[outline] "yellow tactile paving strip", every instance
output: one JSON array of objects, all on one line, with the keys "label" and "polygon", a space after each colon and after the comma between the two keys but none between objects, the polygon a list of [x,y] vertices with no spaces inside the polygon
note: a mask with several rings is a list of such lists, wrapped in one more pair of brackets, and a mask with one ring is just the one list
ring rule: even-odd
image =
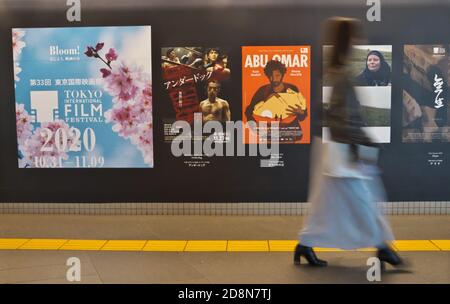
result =
[{"label": "yellow tactile paving strip", "polygon": [[226,240],[212,241],[208,241],[194,240],[192,241],[188,241],[186,246],[185,251],[189,252],[193,252],[204,251],[209,252],[213,251],[218,252],[223,252],[227,251],[227,246],[228,242]]},{"label": "yellow tactile paving strip", "polygon": [[[92,251],[134,251],[157,252],[292,252],[297,244],[297,240],[88,240],[44,239],[6,238],[0,238],[0,250],[69,250]],[[396,240],[392,245],[395,250],[400,251],[450,251],[450,240]],[[318,252],[342,252],[346,250],[332,248],[314,248]],[[355,251],[372,251],[377,250],[374,248],[362,248]]]},{"label": "yellow tactile paving strip", "polygon": [[68,242],[68,240],[58,239],[31,239],[26,242],[17,248],[17,249],[30,250],[57,250],[61,248],[64,244]]},{"label": "yellow tactile paving strip", "polygon": [[244,241],[238,240],[232,240],[228,241],[228,246],[227,251],[230,252],[268,252],[269,250],[269,242],[266,240],[248,240]]},{"label": "yellow tactile paving strip", "polygon": [[0,239],[0,249],[17,249],[20,247],[25,243],[29,241],[29,239]]},{"label": "yellow tactile paving strip", "polygon": [[431,240],[432,243],[441,250],[444,251],[450,251],[450,240]]},{"label": "yellow tactile paving strip", "polygon": [[269,245],[269,250],[272,252],[292,252],[297,244],[299,242],[295,240],[270,240],[268,241]]},{"label": "yellow tactile paving strip", "polygon": [[142,240],[110,240],[99,250],[106,251],[142,251],[145,246],[147,242],[148,241]]},{"label": "yellow tactile paving strip", "polygon": [[393,242],[393,247],[399,251],[433,251],[440,250],[440,248],[438,247],[430,241],[428,240],[398,240]]},{"label": "yellow tactile paving strip", "polygon": [[61,250],[99,250],[106,244],[107,240],[70,240],[64,244],[60,249]]},{"label": "yellow tactile paving strip", "polygon": [[358,249],[357,251],[364,252],[373,252],[377,250],[376,248],[360,248],[362,249]]},{"label": "yellow tactile paving strip", "polygon": [[313,249],[317,252],[337,252],[344,251],[344,250],[336,248],[323,248],[317,247]]},{"label": "yellow tactile paving strip", "polygon": [[176,240],[149,240],[146,245],[143,249],[143,251],[147,251],[166,252],[180,252],[184,251],[185,247],[186,247],[187,241],[183,240],[180,241]]}]

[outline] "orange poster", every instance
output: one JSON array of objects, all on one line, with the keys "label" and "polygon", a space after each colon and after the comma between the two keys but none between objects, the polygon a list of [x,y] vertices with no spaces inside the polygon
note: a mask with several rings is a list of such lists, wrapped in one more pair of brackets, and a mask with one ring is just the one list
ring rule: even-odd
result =
[{"label": "orange poster", "polygon": [[[250,125],[244,136],[244,143],[259,143],[265,141],[273,143],[300,144],[310,144],[310,46],[242,46],[242,67],[243,95],[242,106],[243,122],[256,123],[256,127]],[[275,129],[279,131],[278,136],[272,136]]]}]

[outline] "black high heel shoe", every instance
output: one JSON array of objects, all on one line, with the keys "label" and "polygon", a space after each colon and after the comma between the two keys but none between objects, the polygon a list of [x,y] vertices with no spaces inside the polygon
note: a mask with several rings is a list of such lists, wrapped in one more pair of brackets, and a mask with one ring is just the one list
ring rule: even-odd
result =
[{"label": "black high heel shoe", "polygon": [[296,265],[300,265],[300,259],[302,255],[308,262],[310,266],[323,267],[327,266],[327,262],[323,260],[318,259],[315,253],[312,248],[313,247],[302,246],[304,245],[297,244],[294,255],[294,264]]},{"label": "black high heel shoe", "polygon": [[391,265],[396,267],[400,267],[405,265],[404,261],[400,258],[398,254],[392,250],[389,246],[385,246],[387,247],[378,248],[377,255],[377,256],[381,263],[380,266],[383,271],[385,268],[385,263],[387,263]]}]

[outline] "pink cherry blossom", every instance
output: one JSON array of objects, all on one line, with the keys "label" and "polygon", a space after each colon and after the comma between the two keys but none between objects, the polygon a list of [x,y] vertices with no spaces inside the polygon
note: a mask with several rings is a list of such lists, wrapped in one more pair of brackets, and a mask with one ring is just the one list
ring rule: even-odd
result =
[{"label": "pink cherry blossom", "polygon": [[30,137],[32,135],[33,127],[32,122],[31,124],[32,119],[31,117],[25,109],[24,104],[20,104],[16,103],[16,126],[17,138],[19,149],[22,149],[26,139]]},{"label": "pink cherry blossom", "polygon": [[[64,160],[68,160],[68,155],[67,153],[69,148],[75,140],[74,135],[70,130],[70,126],[62,120],[58,120],[53,122],[43,123],[36,129],[32,135],[26,138],[21,150],[24,156],[26,162],[30,167],[36,167],[35,158],[42,158],[40,157],[50,158],[54,157],[57,158],[61,158]],[[55,141],[55,132],[59,129],[63,129],[67,136],[68,141],[66,147],[65,151],[60,151],[56,148]],[[48,133],[43,129],[48,129],[52,131],[52,136],[50,140],[47,139]],[[43,151],[44,144],[47,147],[51,147],[53,151]],[[61,146],[65,143],[60,142]]]},{"label": "pink cherry blossom", "polygon": [[101,71],[100,72],[102,73],[102,77],[105,78],[110,75],[111,75],[111,71],[107,69],[103,68],[99,70]]},{"label": "pink cherry blossom", "polygon": [[88,57],[93,57],[94,55],[94,51],[95,51],[92,47],[88,46],[87,49],[87,50],[84,54]]},{"label": "pink cherry blossom", "polygon": [[108,52],[105,56],[105,58],[109,61],[107,62],[111,62],[117,60],[118,56],[114,49],[112,48],[110,48]]},{"label": "pink cherry blossom", "polygon": [[[19,55],[21,54],[22,50],[26,45],[21,39],[25,34],[25,30],[13,29],[12,32],[13,57],[14,78],[15,82],[21,81],[18,75],[22,70],[20,67],[18,60]],[[16,88],[16,83],[15,86]]]},{"label": "pink cherry blossom", "polygon": [[[153,136],[152,113],[152,87],[149,80],[143,80],[150,78],[140,72],[136,73],[127,66],[122,65],[119,70],[113,70],[112,74],[105,78],[107,90],[113,97],[113,108],[105,112],[105,118],[107,122],[113,123],[112,130],[117,133],[122,137],[129,139],[141,152],[145,163],[152,167],[153,165]],[[133,78],[127,85],[133,88],[133,98],[123,98],[123,87],[117,88],[110,87],[114,77],[119,77],[117,73],[123,73],[123,75],[133,75],[139,79]],[[108,88],[108,80],[111,81]],[[111,85],[118,85],[115,82]]]},{"label": "pink cherry blossom", "polygon": [[117,97],[122,101],[127,101],[135,98],[143,84],[142,81],[142,72],[139,68],[127,66],[123,61],[119,66],[112,67],[111,74],[104,78],[105,79],[106,89],[112,96]]},{"label": "pink cherry blossom", "polygon": [[105,55],[106,61],[94,50],[91,54],[85,54],[89,57],[96,57],[109,67],[100,69],[104,82],[104,88],[113,98],[113,107],[105,112],[104,115],[106,122],[112,123],[112,130],[122,137],[130,140],[132,144],[136,146],[141,153],[146,164],[153,168],[153,133],[152,110],[152,89],[150,75],[144,72],[141,67],[121,61],[117,62],[118,55],[114,49],[110,48],[108,53]]},{"label": "pink cherry blossom", "polygon": [[97,52],[103,48],[104,44],[105,43],[97,43],[96,48],[95,46],[95,51],[97,51]]},{"label": "pink cherry blossom", "polygon": [[131,138],[131,142],[136,145],[143,155],[145,163],[152,165],[153,163],[153,127],[152,123],[143,123],[138,126],[137,131]]},{"label": "pink cherry blossom", "polygon": [[12,36],[13,56],[13,60],[16,61],[18,57],[21,53],[23,48],[26,46],[25,42],[24,42],[20,39],[23,38],[25,34],[25,32],[24,30],[14,29],[12,31]]},{"label": "pink cherry blossom", "polygon": [[14,79],[16,82],[20,81],[20,77],[19,79],[18,75],[22,70],[17,62],[14,62]]}]

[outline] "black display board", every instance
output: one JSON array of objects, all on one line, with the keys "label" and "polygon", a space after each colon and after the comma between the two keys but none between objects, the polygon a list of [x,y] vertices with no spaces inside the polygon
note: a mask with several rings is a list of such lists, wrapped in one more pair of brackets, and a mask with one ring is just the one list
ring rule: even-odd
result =
[{"label": "black display board", "polygon": [[[280,168],[260,168],[260,157],[215,157],[212,164],[204,168],[190,168],[171,155],[170,145],[163,142],[162,102],[164,95],[160,65],[161,47],[178,46],[226,46],[230,51],[229,55],[233,76],[231,82],[231,98],[238,101],[242,99],[241,58],[241,46],[311,45],[311,134],[320,134],[322,55],[321,24],[328,17],[339,15],[363,19],[369,44],[393,45],[391,143],[386,145],[379,161],[384,171],[383,177],[390,201],[432,201],[447,200],[450,196],[450,145],[446,143],[406,144],[401,141],[402,103],[402,88],[403,44],[450,44],[450,6],[446,4],[431,6],[425,4],[382,7],[382,22],[369,22],[365,20],[367,7],[363,1],[356,6],[301,6],[194,8],[130,8],[120,10],[100,9],[83,10],[82,22],[69,23],[66,19],[65,7],[51,9],[29,8],[7,8],[0,11],[0,140],[0,201],[33,202],[278,202],[303,202],[307,200],[310,151],[311,145],[281,145],[280,151],[284,156],[285,166]],[[152,25],[154,140],[154,168],[148,169],[19,169],[17,165],[17,144],[14,116],[14,90],[11,37],[11,28],[94,26]],[[439,166],[429,165],[429,152],[443,152],[443,163]],[[241,119],[241,108],[232,112],[232,120]]]}]

